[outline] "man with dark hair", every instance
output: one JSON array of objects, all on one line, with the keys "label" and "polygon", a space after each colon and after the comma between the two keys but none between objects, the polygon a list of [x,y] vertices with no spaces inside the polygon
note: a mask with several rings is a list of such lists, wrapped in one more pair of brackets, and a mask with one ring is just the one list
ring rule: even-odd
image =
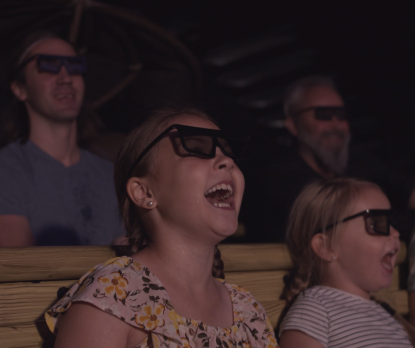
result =
[{"label": "man with dark hair", "polygon": [[[80,148],[78,144],[78,120],[84,97],[84,84],[83,75],[86,71],[86,60],[82,57],[78,57],[70,44],[54,35],[42,33],[33,35],[26,40],[19,53],[11,80],[10,87],[15,99],[11,101],[0,117],[0,143],[3,147],[0,151],[0,246],[53,245],[102,245],[109,244],[122,233],[121,223],[116,213],[116,201],[112,178],[112,164]],[[11,109],[22,108],[23,104],[24,110],[14,114]]]},{"label": "man with dark hair", "polygon": [[285,242],[286,223],[293,202],[303,187],[313,180],[332,178],[344,175],[355,177],[375,182],[386,192],[394,207],[415,207],[415,182],[366,153],[353,152],[349,153],[350,134],[348,121],[343,100],[331,78],[319,75],[306,77],[294,82],[287,88],[284,99],[285,126],[292,137],[292,146],[288,148],[268,149],[266,160],[259,160],[255,168],[255,175],[261,174],[261,179],[247,185],[244,202],[241,213],[241,219],[246,225],[249,242]]}]

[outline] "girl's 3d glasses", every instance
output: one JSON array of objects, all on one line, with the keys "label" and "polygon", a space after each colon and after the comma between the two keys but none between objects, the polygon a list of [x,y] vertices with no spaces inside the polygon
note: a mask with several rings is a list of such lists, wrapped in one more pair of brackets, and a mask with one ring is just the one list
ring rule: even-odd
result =
[{"label": "girl's 3d glasses", "polygon": [[54,74],[58,74],[63,66],[65,67],[68,74],[73,75],[84,74],[87,70],[87,65],[86,58],[81,56],[65,56],[55,55],[39,54],[35,54],[22,62],[16,72],[20,72],[27,64],[33,60],[36,60],[38,70],[41,72],[46,72]]},{"label": "girl's 3d glasses", "polygon": [[[368,209],[358,213],[336,222],[325,227],[324,230],[328,230],[339,224],[361,216],[365,217],[364,218],[366,231],[368,234],[375,235],[390,236],[390,227],[392,224],[395,228],[395,224],[396,212],[390,209]],[[315,232],[315,234],[323,232],[323,229],[320,229]]]},{"label": "girl's 3d glasses", "polygon": [[[208,159],[216,156],[216,146],[220,149],[224,155],[231,158],[236,161],[243,158],[249,139],[247,136],[242,136],[219,130],[202,128],[173,124],[165,130],[150,143],[140,154],[131,167],[130,174],[131,175],[134,169],[153,146],[163,138],[169,134],[174,139],[178,139],[181,146],[186,153]],[[174,128],[177,132],[171,132]]]}]

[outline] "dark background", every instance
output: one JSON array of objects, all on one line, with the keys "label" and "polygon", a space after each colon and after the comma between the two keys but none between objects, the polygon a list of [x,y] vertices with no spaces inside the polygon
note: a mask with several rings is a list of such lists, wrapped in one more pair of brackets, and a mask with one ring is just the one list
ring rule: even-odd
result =
[{"label": "dark background", "polygon": [[[410,174],[415,174],[415,122],[414,82],[415,72],[415,6],[413,1],[373,2],[334,1],[330,2],[306,1],[288,1],[282,2],[262,0],[245,2],[235,1],[164,1],[138,2],[134,0],[119,0],[116,5],[135,10],[173,34],[186,45],[201,63],[204,85],[198,104],[217,117],[226,125],[248,130],[253,138],[267,138],[278,143],[285,143],[289,140],[286,131],[281,127],[282,113],[282,91],[292,80],[305,74],[318,73],[330,74],[336,81],[346,101],[349,111],[354,146],[364,147],[387,162]],[[212,63],[214,57],[227,57],[239,49],[265,39],[277,41],[263,46],[222,65]],[[238,86],[232,85],[232,80],[256,74],[262,75]],[[115,4],[110,0],[102,2]]]}]

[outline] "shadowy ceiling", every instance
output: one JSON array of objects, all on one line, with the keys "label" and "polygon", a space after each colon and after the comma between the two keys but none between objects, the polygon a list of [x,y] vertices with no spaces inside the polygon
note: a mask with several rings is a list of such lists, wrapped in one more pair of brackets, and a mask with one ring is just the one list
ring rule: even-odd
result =
[{"label": "shadowy ceiling", "polygon": [[265,137],[273,138],[276,143],[287,143],[287,132],[282,127],[282,92],[289,82],[305,74],[320,73],[333,75],[340,88],[349,108],[354,143],[372,150],[388,161],[397,161],[409,170],[413,170],[415,142],[415,116],[415,2],[399,0],[392,3],[345,1],[328,2],[310,1],[279,2],[264,0],[242,2],[230,1],[156,1],[138,3],[134,0],[119,0],[116,5],[136,10],[174,35],[185,44],[201,63],[204,82],[204,88],[200,104],[215,116],[220,117],[223,123],[250,131],[254,138]]}]

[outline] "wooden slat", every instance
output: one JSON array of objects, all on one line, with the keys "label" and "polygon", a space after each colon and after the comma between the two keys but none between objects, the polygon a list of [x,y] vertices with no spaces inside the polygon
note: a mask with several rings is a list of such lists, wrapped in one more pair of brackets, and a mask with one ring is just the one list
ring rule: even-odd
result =
[{"label": "wooden slat", "polygon": [[401,241],[400,244],[400,250],[397,257],[396,264],[396,265],[400,265],[405,262],[406,262],[407,258],[407,247],[405,243]]},{"label": "wooden slat", "polygon": [[[92,267],[115,256],[110,247],[75,247],[38,247],[16,248],[0,248],[0,282],[27,281],[69,279],[75,279],[80,277]],[[291,263],[285,244],[256,244],[228,245],[224,244],[219,246],[225,265],[225,271],[238,271],[284,269],[288,269]]]},{"label": "wooden slat", "polygon": [[405,315],[409,313],[408,293],[406,290],[390,291],[385,289],[378,292],[374,293],[375,298],[378,300],[383,301],[387,303],[401,315]]},{"label": "wooden slat", "polygon": [[76,279],[80,277],[90,269],[96,265],[114,257],[114,253],[109,246],[97,246],[79,247],[73,246],[71,247],[33,247],[17,248],[13,247],[5,248],[0,248],[0,282],[25,281],[49,280],[68,279]]},{"label": "wooden slat", "polygon": [[285,301],[281,300],[277,300],[279,301],[269,301],[263,302],[261,303],[265,309],[274,329],[275,329],[281,312],[283,309],[285,305]]},{"label": "wooden slat", "polygon": [[282,277],[288,272],[284,271],[258,271],[254,272],[233,272],[224,274],[227,282],[236,284],[251,292],[254,297],[260,302],[274,301],[278,300],[283,288],[283,282]]},{"label": "wooden slat", "polygon": [[44,312],[57,300],[57,290],[61,287],[69,287],[77,281],[75,280],[64,280],[60,281],[54,281],[35,283],[25,282],[0,284],[0,326],[10,325],[33,322],[43,316]]},{"label": "wooden slat", "polygon": [[[94,266],[115,256],[114,252],[110,247],[102,246],[79,247],[73,246],[71,247],[52,247],[0,248],[0,282],[49,280],[74,279],[81,277],[84,273]],[[292,265],[286,245],[282,244],[224,244],[219,246],[225,266],[225,272],[244,271],[281,270],[289,269]],[[401,264],[406,258],[406,246],[401,242],[401,249],[398,256],[397,264]]]},{"label": "wooden slat", "polygon": [[242,271],[271,270],[283,270],[291,268],[291,261],[286,244],[224,244],[219,246],[225,266],[225,272]]},{"label": "wooden slat", "polygon": [[40,334],[35,323],[29,324],[23,324],[15,326],[0,327],[0,347],[5,348],[43,348],[43,339]]}]

